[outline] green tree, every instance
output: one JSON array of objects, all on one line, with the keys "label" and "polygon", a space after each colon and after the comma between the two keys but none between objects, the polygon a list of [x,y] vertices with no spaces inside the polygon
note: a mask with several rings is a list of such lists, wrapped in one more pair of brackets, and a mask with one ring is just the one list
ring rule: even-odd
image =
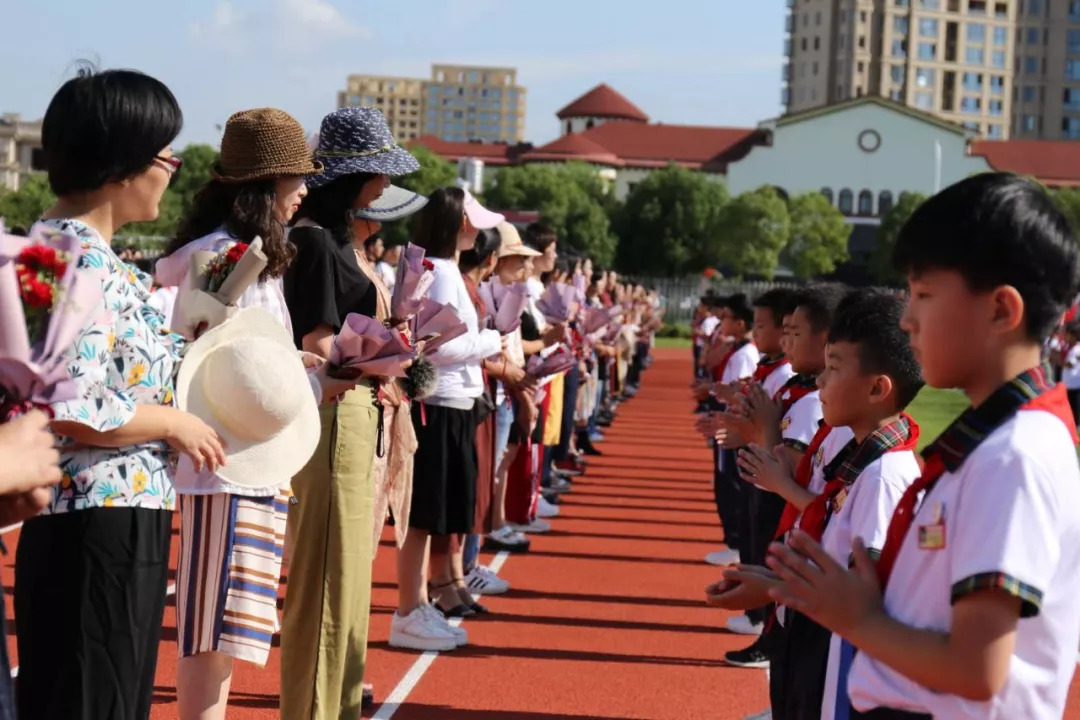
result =
[{"label": "green tree", "polygon": [[32,224],[38,220],[45,211],[55,203],[56,199],[49,186],[46,176],[42,174],[34,174],[26,177],[17,192],[0,188],[0,216],[8,229],[18,226],[28,230]]},{"label": "green tree", "polygon": [[555,231],[563,244],[586,254],[599,264],[608,266],[614,258],[616,242],[605,205],[601,199],[605,190],[594,169],[587,165],[570,163],[566,164],[534,164],[502,168],[484,194],[485,203],[494,209],[538,210],[541,220]]},{"label": "green tree", "polygon": [[730,198],[723,184],[708,179],[704,174],[669,164],[666,168],[651,173],[631,190],[622,206],[615,214],[615,224],[619,239],[617,267],[626,273],[668,276],[679,276],[697,273],[720,263],[721,213]]},{"label": "green tree", "polygon": [[[423,146],[413,146],[410,151],[420,164],[420,169],[414,173],[392,180],[395,184],[425,196],[430,195],[435,189],[454,185],[457,178],[457,169],[455,165]],[[382,234],[387,245],[404,244],[410,239],[411,227],[411,218],[407,218],[389,223],[383,227]]]},{"label": "green tree", "polygon": [[896,286],[902,285],[906,280],[894,270],[892,259],[900,230],[917,208],[927,199],[926,195],[916,192],[901,192],[897,202],[884,216],[878,229],[876,244],[870,258],[870,269],[876,281],[883,284]]},{"label": "green tree", "polygon": [[728,203],[721,214],[720,227],[720,256],[723,264],[729,267],[738,275],[759,274],[771,278],[778,264],[780,253],[788,243],[791,226],[787,205],[772,186],[764,186],[756,190],[743,193]]},{"label": "green tree", "polygon": [[841,212],[819,192],[810,192],[791,198],[788,207],[791,223],[790,238],[781,255],[781,261],[799,278],[809,278],[832,272],[838,264],[848,259],[848,243],[852,230]]},{"label": "green tree", "polygon": [[131,224],[122,228],[122,236],[146,236],[171,237],[175,232],[180,221],[191,205],[195,196],[212,178],[212,166],[217,161],[218,153],[211,146],[202,144],[187,145],[178,155],[183,159],[182,168],[165,192],[159,205],[158,217],[152,221]]},{"label": "green tree", "polygon": [[1074,233],[1074,238],[1080,231],[1080,188],[1058,188],[1048,191],[1051,197],[1060,211],[1064,214],[1070,223]]}]

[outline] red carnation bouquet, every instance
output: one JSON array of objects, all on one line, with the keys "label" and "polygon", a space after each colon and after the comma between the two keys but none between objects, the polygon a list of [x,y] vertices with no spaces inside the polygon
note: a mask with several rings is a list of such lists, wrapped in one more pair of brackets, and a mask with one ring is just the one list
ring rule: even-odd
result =
[{"label": "red carnation bouquet", "polygon": [[68,354],[89,315],[99,303],[102,290],[100,280],[90,275],[80,275],[70,271],[82,253],[82,241],[75,233],[57,230],[39,223],[28,238],[5,234],[0,222],[0,422],[5,422],[36,408],[48,411],[48,405],[74,398],[75,389],[66,369]]},{"label": "red carnation bouquet", "polygon": [[171,328],[189,339],[197,338],[203,332],[224,322],[236,312],[238,300],[245,291],[256,282],[268,263],[261,238],[257,237],[249,243],[235,242],[219,252],[197,251],[191,254],[190,267],[178,291]]},{"label": "red carnation bouquet", "polygon": [[227,279],[233,272],[248,249],[249,244],[238,242],[233,244],[226,250],[218,254],[208,263],[206,268],[207,284],[206,291],[213,293],[218,292]]}]

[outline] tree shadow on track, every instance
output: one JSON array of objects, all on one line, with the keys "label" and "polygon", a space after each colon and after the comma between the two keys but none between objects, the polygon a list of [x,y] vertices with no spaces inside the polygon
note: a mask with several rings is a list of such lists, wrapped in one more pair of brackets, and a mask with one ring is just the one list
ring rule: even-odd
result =
[{"label": "tree shadow on track", "polygon": [[622,717],[608,716],[602,717],[594,714],[584,715],[530,711],[482,710],[453,708],[442,705],[432,705],[407,702],[400,706],[396,715],[400,714],[407,717],[438,718],[438,720],[626,720]]},{"label": "tree shadow on track", "polygon": [[[634,605],[697,608],[702,608],[703,601],[674,598],[641,597],[616,595],[564,592],[558,592],[546,590],[537,590],[517,589],[513,588],[499,598],[527,600],[561,600],[573,602],[591,602],[621,605],[627,604]],[[376,582],[372,585],[378,589],[383,589],[387,590],[396,589],[397,585],[390,583]],[[393,612],[397,607],[382,606]]]},{"label": "tree shadow on track", "polygon": [[[683,667],[730,668],[722,659],[708,659],[653,655],[607,653],[592,651],[558,650],[553,649],[469,645],[454,651],[453,658],[477,658],[524,659],[560,661],[577,661],[597,663],[614,663],[676,666]],[[415,651],[392,649],[386,641],[369,643],[369,648],[376,648],[390,653],[415,655]]]}]

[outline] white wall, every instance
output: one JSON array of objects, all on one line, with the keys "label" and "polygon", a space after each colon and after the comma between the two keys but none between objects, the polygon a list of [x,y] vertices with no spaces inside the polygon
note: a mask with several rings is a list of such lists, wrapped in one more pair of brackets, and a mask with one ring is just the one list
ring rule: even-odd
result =
[{"label": "white wall", "polygon": [[563,120],[560,120],[560,135],[568,135],[568,126],[571,133],[583,132],[591,127],[600,125],[608,121],[608,119],[597,117],[574,117]]},{"label": "white wall", "polygon": [[[859,192],[868,188],[874,195],[874,212],[881,192],[890,191],[895,202],[902,191],[915,191],[930,195],[935,189],[935,140],[942,146],[941,184],[943,188],[974,173],[992,170],[983,157],[967,157],[964,136],[887,107],[867,103],[775,128],[772,147],[755,147],[745,158],[729,165],[727,179],[732,196],[767,184],[782,188],[791,195],[831,188],[836,202],[843,187],[853,191],[856,212]],[[858,145],[859,134],[868,129],[876,130],[882,140],[877,152],[865,153]]]}]

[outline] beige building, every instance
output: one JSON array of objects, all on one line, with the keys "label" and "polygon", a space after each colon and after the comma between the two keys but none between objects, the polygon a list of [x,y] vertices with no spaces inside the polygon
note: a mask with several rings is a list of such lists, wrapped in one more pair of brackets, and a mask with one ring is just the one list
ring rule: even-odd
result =
[{"label": "beige building", "polygon": [[1013,133],[1015,137],[1054,139],[1080,139],[1080,2],[1073,0],[1026,0],[1019,5],[1016,33],[1015,86],[1013,92]]},{"label": "beige building", "polygon": [[354,75],[348,78],[346,90],[339,93],[338,107],[357,105],[378,108],[385,114],[396,138],[402,141],[415,140],[424,134],[452,142],[479,141],[514,144],[524,137],[525,89],[517,84],[516,69],[449,65],[433,65],[431,79]]},{"label": "beige building", "polygon": [[[787,55],[783,101],[790,113],[869,94],[887,97],[964,126],[980,136],[998,140],[1012,135],[1014,72],[1021,60],[1015,44],[1022,21],[1019,0],[789,0]],[[1051,0],[1027,0],[1029,6],[1041,3],[1045,6]],[[1045,14],[1038,19],[1040,30],[1048,20]]]},{"label": "beige building", "polygon": [[41,121],[25,121],[17,114],[5,114],[0,117],[0,188],[6,188],[10,190],[18,190],[22,181],[26,176],[43,168],[43,162],[41,144]]}]

